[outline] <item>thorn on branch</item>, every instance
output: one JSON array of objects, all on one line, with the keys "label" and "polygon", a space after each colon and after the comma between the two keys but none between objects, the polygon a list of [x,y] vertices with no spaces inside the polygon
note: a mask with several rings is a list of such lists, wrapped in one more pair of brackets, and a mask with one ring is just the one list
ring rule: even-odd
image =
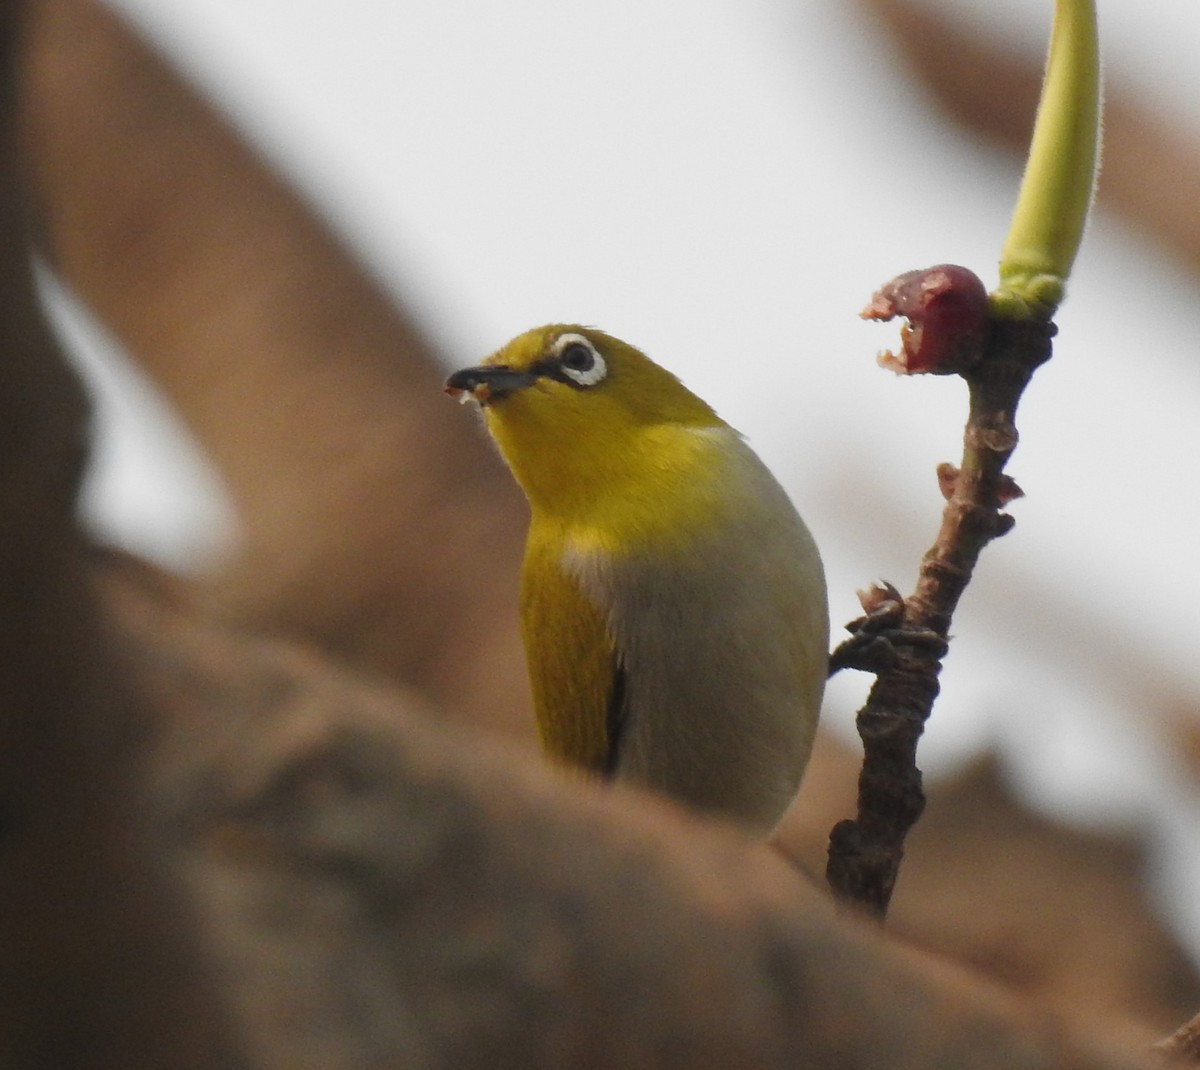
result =
[{"label": "thorn on branch", "polygon": [[937,466],[937,476],[940,492],[945,500],[949,501],[953,497],[956,490],[961,472],[958,467],[948,462],[943,462]]},{"label": "thorn on branch", "polygon": [[[994,492],[991,496],[991,507],[998,509],[1002,508],[1014,500],[1024,497],[1024,491],[1011,476],[1001,473],[996,481]],[[943,462],[937,466],[937,475],[939,490],[945,500],[950,501],[954,496],[958,488],[961,471],[958,467],[948,462]]]},{"label": "thorn on branch", "polygon": [[1015,525],[1016,522],[1014,517],[1006,513],[996,513],[993,519],[993,529],[992,538],[999,538],[1009,533]]},{"label": "thorn on branch", "polygon": [[1001,508],[1014,500],[1024,497],[1024,491],[1011,476],[1001,473],[996,489],[995,502],[996,508]]},{"label": "thorn on branch", "polygon": [[904,598],[896,587],[885,580],[856,592],[861,606],[867,616],[859,619],[862,627],[866,628],[868,623],[873,626],[873,630],[878,631],[884,627],[897,625],[902,618],[904,610]]}]

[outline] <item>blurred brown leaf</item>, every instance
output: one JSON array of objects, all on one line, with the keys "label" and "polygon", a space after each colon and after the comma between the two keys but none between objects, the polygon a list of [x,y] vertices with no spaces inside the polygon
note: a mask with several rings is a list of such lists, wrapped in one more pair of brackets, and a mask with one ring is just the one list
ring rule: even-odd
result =
[{"label": "blurred brown leaf", "polygon": [[30,154],[42,237],[55,267],[151,375],[190,426],[232,492],[243,531],[236,559],[192,590],[197,606],[219,620],[311,641],[366,672],[423,689],[443,710],[531,737],[528,694],[516,622],[516,584],[526,515],[524,502],[482,435],[441,393],[444,374],[418,330],[276,174],[114,15],[92,0],[36,0],[26,67],[25,141]]}]

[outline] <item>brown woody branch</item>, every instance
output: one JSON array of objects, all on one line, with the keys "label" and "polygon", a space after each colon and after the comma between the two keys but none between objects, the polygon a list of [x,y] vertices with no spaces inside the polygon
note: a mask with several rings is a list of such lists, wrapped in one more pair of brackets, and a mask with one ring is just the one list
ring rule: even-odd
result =
[{"label": "brown woody branch", "polygon": [[[847,626],[853,636],[834,653],[834,667],[853,666],[875,672],[877,678],[856,720],[864,748],[856,818],[838,823],[830,834],[826,879],[838,898],[882,919],[889,903],[903,855],[905,837],[920,815],[925,802],[915,749],[939,689],[938,679],[954,611],[986,543],[1010,530],[1013,519],[1001,510],[1020,491],[1003,470],[1018,440],[1014,419],[1018,402],[1034,370],[1049,358],[1054,326],[1047,321],[1005,321],[988,318],[981,283],[962,269],[941,267],[901,277],[878,294],[865,316],[885,319],[897,314],[911,317],[913,326],[904,329],[905,355],[890,362],[903,370],[961,374],[968,384],[970,402],[961,466],[942,465],[938,476],[947,500],[937,538],[922,560],[914,593],[903,600],[891,589],[877,589],[863,597],[867,616]],[[956,307],[948,329],[929,337],[939,318],[930,315],[930,293]],[[947,337],[967,340],[963,346],[948,344]],[[980,318],[972,323],[969,308],[977,308]]]}]

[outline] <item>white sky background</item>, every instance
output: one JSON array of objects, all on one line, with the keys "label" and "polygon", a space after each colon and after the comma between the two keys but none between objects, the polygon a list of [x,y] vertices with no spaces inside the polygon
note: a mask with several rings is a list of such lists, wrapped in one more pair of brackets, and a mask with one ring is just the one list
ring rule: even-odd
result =
[{"label": "white sky background", "polygon": [[[858,612],[853,590],[883,575],[907,591],[940,515],[934,465],[957,458],[966,398],[960,381],[896,377],[875,367],[875,351],[895,345],[895,328],[861,323],[856,314],[879,283],[904,270],[952,260],[975,268],[989,285],[1020,175],[1013,160],[960,140],[902,73],[872,24],[848,0],[509,0],[503,4],[422,0],[119,0],[201,83],[330,218],[386,283],[413,305],[456,366],[473,363],[524,328],[555,319],[591,323],[629,339],[676,372],[746,434],[784,481],[811,525],[828,564],[834,629]],[[1009,468],[1029,495],[1013,506],[1017,529],[988,549],[955,624],[956,637],[921,757],[926,769],[946,769],[987,741],[1002,745],[1016,781],[1044,807],[1084,820],[1147,820],[1161,846],[1163,886],[1193,948],[1200,949],[1200,904],[1184,892],[1200,867],[1200,816],[1159,736],[1138,730],[1137,682],[1113,673],[1113,652],[1200,695],[1200,579],[1192,566],[1199,526],[1191,456],[1200,444],[1200,379],[1193,321],[1198,282],[1103,216],[1090,227],[1062,313],[1054,360],[1037,374],[1018,421],[1023,440]],[[105,443],[87,501],[100,530],[171,564],[190,560],[220,532],[214,487],[173,438],[168,414],[148,408],[126,369],[103,369]],[[1171,0],[1101,1],[1102,41],[1112,79],[1133,84],[1200,137],[1200,6]],[[1049,28],[1051,0],[956,0],[963,13],[1041,51]],[[848,674],[831,688],[827,720],[849,733],[866,679]],[[85,348],[95,330],[76,318],[68,328]]]}]

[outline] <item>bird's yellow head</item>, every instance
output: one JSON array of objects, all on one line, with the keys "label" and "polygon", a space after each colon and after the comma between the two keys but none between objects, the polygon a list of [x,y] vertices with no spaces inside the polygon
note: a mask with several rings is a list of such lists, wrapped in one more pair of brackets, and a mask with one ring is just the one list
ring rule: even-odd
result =
[{"label": "bird's yellow head", "polygon": [[574,498],[594,497],[598,491],[615,492],[631,483],[646,487],[651,469],[662,464],[672,430],[725,426],[712,409],[671,374],[633,347],[601,331],[577,325],[556,324],[533,329],[512,340],[478,366],[458,371],[447,380],[446,391],[464,401],[474,400],[483,408],[488,428],[534,507],[556,508]]}]

